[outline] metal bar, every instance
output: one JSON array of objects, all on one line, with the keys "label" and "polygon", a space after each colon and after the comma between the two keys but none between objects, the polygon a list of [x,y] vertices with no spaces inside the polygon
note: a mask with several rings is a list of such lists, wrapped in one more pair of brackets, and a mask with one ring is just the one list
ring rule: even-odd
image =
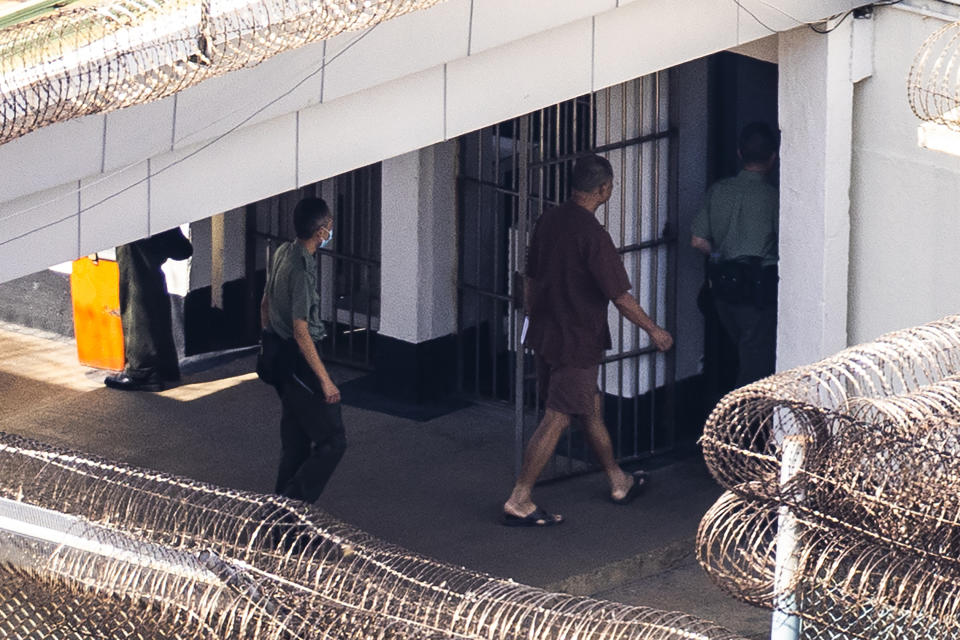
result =
[{"label": "metal bar", "polygon": [[635,244],[632,244],[619,248],[618,251],[621,255],[667,245],[673,244],[678,240],[677,235],[671,233],[671,234],[660,237],[656,239]]},{"label": "metal bar", "polygon": [[[491,347],[490,351],[491,371],[491,395],[497,398],[498,380],[498,357],[500,329],[499,305],[494,299],[491,303],[492,309],[491,326]],[[493,216],[493,241],[494,245],[493,280],[491,291],[496,292],[499,286],[501,275],[501,256],[502,246],[500,242],[500,219],[501,213],[499,205],[499,198],[495,198],[491,209]],[[493,169],[495,181],[498,185],[501,179],[500,166],[501,146],[500,125],[496,124],[493,129],[494,137],[494,148]]]},{"label": "metal bar", "polygon": [[[537,209],[538,221],[544,212],[544,200],[546,196],[548,178],[547,173],[547,167],[542,163],[537,169],[538,182],[537,203]],[[547,154],[546,144],[547,138],[546,110],[541,110],[537,113],[539,126],[538,137],[538,145],[539,157],[541,162],[546,158]],[[539,388],[538,391],[538,404],[536,408],[539,420]],[[531,167],[535,165],[531,162]]]},{"label": "metal bar", "polygon": [[[359,209],[358,186],[358,171],[351,171],[347,177],[347,188],[349,195],[348,205],[345,210],[348,221],[347,250],[353,255],[356,249],[358,218],[362,213]],[[347,286],[344,294],[349,302],[347,312],[348,319],[347,323],[348,329],[344,332],[346,337],[346,357],[352,357],[353,351],[353,334],[356,284],[355,277],[356,265],[345,265]],[[334,302],[336,312],[335,316],[338,329],[340,324],[340,317],[338,304],[340,296]]]},{"label": "metal bar", "polygon": [[[318,254],[330,256],[331,258],[351,263],[356,263],[373,267],[379,267],[381,263],[380,259],[347,254],[334,250],[317,247]],[[275,234],[267,233],[257,231],[254,235],[259,238],[283,243],[291,238]]]},{"label": "metal bar", "polygon": [[613,363],[625,359],[642,356],[649,354],[657,353],[656,347],[651,346],[646,347],[639,347],[611,355],[606,355],[604,358],[604,363]]},{"label": "metal bar", "polygon": [[[579,151],[577,141],[577,128],[578,112],[577,103],[578,97],[567,102],[566,144],[564,153],[569,154]],[[566,174],[569,176],[569,172]]]},{"label": "metal bar", "polygon": [[660,139],[666,138],[675,133],[671,128],[653,133],[639,136],[625,140],[605,144],[586,150],[551,157],[538,162],[531,163],[531,168],[535,168],[542,164],[550,164],[570,161],[588,155],[599,154],[625,147],[633,146]]},{"label": "metal bar", "polygon": [[[552,128],[549,132],[549,145],[546,150],[550,157],[555,158],[560,155],[561,135],[561,113],[562,103],[549,107],[550,122]],[[557,201],[564,201],[564,196],[562,189],[561,164],[556,162],[551,165],[552,186],[551,193]],[[557,450],[564,449],[565,463],[568,473],[570,469],[572,448],[571,435],[571,430],[567,429]],[[544,119],[546,119],[547,110],[544,110]],[[558,461],[554,455],[554,462]]]},{"label": "metal bar", "polygon": [[[642,225],[644,208],[643,171],[644,166],[643,157],[644,144],[636,145],[635,182],[635,200],[637,211],[634,237],[639,242],[643,243],[643,229]],[[634,418],[633,456],[639,453],[640,429],[638,417],[640,413],[640,361],[638,357],[634,362],[632,414]],[[644,132],[644,112],[642,80],[635,79],[629,83],[634,93],[634,105],[636,116],[637,133],[642,136]],[[641,290],[641,276],[642,256],[637,256],[634,265],[634,276],[637,288],[638,298]],[[638,326],[634,326],[633,339],[633,345],[640,345],[641,331]]]},{"label": "metal bar", "polygon": [[[514,152],[515,168],[514,177],[519,195],[517,202],[517,223],[518,249],[516,258],[522,288],[526,271],[526,248],[528,244],[528,233],[527,224],[529,213],[529,201],[527,193],[529,184],[529,160],[526,142],[530,140],[530,115],[517,120],[513,132],[521,144],[514,143]],[[516,338],[515,362],[514,435],[514,477],[518,479],[522,463],[525,428],[525,396],[524,392],[525,370],[525,349],[520,339],[522,328],[522,320],[514,312],[514,334]],[[525,315],[530,310],[524,309]],[[518,295],[523,296],[523,290]]]},{"label": "metal bar", "polygon": [[[338,347],[339,342],[337,329],[338,321],[338,310],[336,304],[338,276],[343,266],[341,258],[346,256],[332,254],[330,262],[332,271],[331,288],[329,295],[330,314],[332,323],[330,341],[332,357],[340,357]],[[336,223],[343,226],[341,235],[349,234],[348,217],[345,212],[349,206],[348,195],[343,193],[343,182],[347,179],[343,176],[339,176],[333,179],[333,188],[335,207]],[[322,253],[318,262],[323,263]]]},{"label": "metal bar", "polygon": [[[669,164],[668,189],[668,222],[672,233],[676,233],[679,227],[679,132],[670,137],[668,142]],[[665,302],[666,306],[666,328],[676,337],[677,322],[678,275],[678,247],[676,243],[667,248],[667,285]],[[674,446],[676,442],[676,373],[677,349],[672,349],[665,355],[665,373],[666,381],[665,397],[666,407],[665,416],[667,424],[671,425],[669,446]],[[672,86],[668,75],[668,117],[670,117],[673,101],[669,92]]]},{"label": "metal bar", "polygon": [[[611,122],[612,116],[611,111],[612,93],[612,89],[608,87],[604,91],[605,95],[604,106],[605,111],[604,128],[605,132],[604,137],[605,145],[610,145],[611,141]],[[605,229],[609,229],[609,205],[603,204],[603,225]],[[595,149],[593,153],[604,153],[599,149]]]},{"label": "metal bar", "polygon": [[257,237],[256,233],[257,217],[257,204],[247,204],[244,211],[245,235],[244,260],[245,284],[245,294],[244,339],[254,344],[258,338],[260,321],[259,316],[259,302],[257,298],[257,280],[256,255]]},{"label": "metal bar", "polygon": [[[652,209],[651,213],[653,238],[659,237],[661,230],[660,217],[661,197],[661,160],[660,141],[653,143],[653,170]],[[651,435],[650,446],[651,450],[656,448],[656,412],[657,406],[656,397],[658,364],[661,358],[658,354],[649,358],[651,395],[650,412]],[[651,252],[651,269],[655,278],[652,291],[650,315],[657,323],[659,316],[659,301],[660,277],[659,250]],[[654,86],[653,91],[653,110],[654,126],[658,127],[660,123],[660,74],[653,74],[651,81]]]},{"label": "metal bar", "polygon": [[[457,233],[459,240],[457,260],[457,308],[456,312],[457,322],[457,388],[460,393],[465,393],[464,383],[465,325],[464,313],[465,299],[463,288],[465,277],[465,247],[464,236],[466,224],[464,219],[466,210],[466,190],[463,186],[465,182],[465,175],[468,170],[468,162],[460,160],[457,174],[459,190],[457,200]],[[457,152],[456,156],[459,160],[461,154],[466,155],[467,137],[466,135],[456,140]]]},{"label": "metal bar", "polygon": [[[475,329],[474,352],[474,392],[479,394],[480,386],[480,347],[481,325],[481,301],[478,295],[475,300]],[[482,204],[484,191],[482,187],[478,192],[475,228],[475,238],[478,246],[482,237],[481,231]],[[481,135],[478,146],[478,173],[483,179],[483,148],[485,136]],[[480,286],[480,271],[481,253],[476,250],[474,284]]]},{"label": "metal bar", "polygon": [[[620,146],[620,166],[621,182],[620,195],[621,199],[620,216],[620,241],[617,246],[623,247],[627,245],[627,224],[628,216],[626,195],[627,191],[627,174],[628,152],[629,147]],[[618,457],[622,457],[626,454],[623,449],[623,435],[624,427],[623,420],[626,391],[624,376],[628,373],[635,382],[637,378],[636,364],[631,361],[629,369],[624,366],[624,360],[619,365],[623,369],[619,383],[619,406],[617,427],[618,443]],[[628,88],[631,83],[625,83],[620,86],[620,121],[620,136],[622,140],[633,133],[632,124],[628,118],[630,107],[628,96]],[[618,314],[618,319],[621,333],[619,347],[622,351],[628,330],[636,336],[637,328],[632,324],[628,327],[622,315]],[[632,432],[633,452],[636,453],[637,427],[636,413],[633,411]],[[634,237],[639,223],[637,213],[634,211]],[[636,284],[639,291],[639,279],[635,279]],[[634,263],[640,263],[638,258]]]},{"label": "metal bar", "polygon": [[[372,312],[369,295],[371,285],[370,270],[362,266],[358,266],[359,290],[355,293],[356,303],[362,311],[360,326],[356,326],[351,329],[355,335],[355,345],[358,351],[357,359],[368,362],[368,333],[367,329]],[[372,164],[364,169],[362,185],[364,214],[361,235],[361,247],[360,252],[364,255],[368,255],[372,252],[370,237],[373,224],[373,197],[372,192],[374,177],[374,172]]]},{"label": "metal bar", "polygon": [[590,130],[587,148],[595,148],[597,139],[597,132],[596,111],[597,107],[596,102],[596,92],[591,93],[589,98],[590,106],[589,114]]},{"label": "metal bar", "polygon": [[517,190],[508,188],[489,180],[482,180],[470,177],[461,177],[463,181],[492,189],[500,193],[518,197],[521,195]]}]

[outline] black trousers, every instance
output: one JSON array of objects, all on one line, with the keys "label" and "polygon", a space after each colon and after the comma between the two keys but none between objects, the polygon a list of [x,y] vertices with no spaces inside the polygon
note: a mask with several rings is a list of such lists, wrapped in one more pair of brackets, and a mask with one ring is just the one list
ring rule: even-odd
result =
[{"label": "black trousers", "polygon": [[738,348],[739,364],[736,387],[742,386],[772,374],[775,369],[777,312],[776,304],[760,308],[752,304],[733,304],[716,299],[715,306],[721,323]]},{"label": "black trousers", "polygon": [[281,444],[282,450],[275,491],[277,494],[312,503],[318,499],[341,459],[347,446],[340,403],[326,404],[319,382],[299,353],[294,372],[284,383],[280,392],[282,408],[281,425]]},{"label": "black trousers", "polygon": [[167,259],[185,259],[192,254],[192,247],[180,230],[176,228],[148,238],[117,247],[116,252],[119,271],[119,301],[124,342],[126,373],[136,379],[158,378],[174,382],[180,379],[178,356],[173,336],[170,300],[161,266]]}]

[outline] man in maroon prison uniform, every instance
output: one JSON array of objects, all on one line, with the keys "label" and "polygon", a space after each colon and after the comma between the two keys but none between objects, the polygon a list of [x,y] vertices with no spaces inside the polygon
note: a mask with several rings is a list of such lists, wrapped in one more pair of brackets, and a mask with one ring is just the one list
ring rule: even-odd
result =
[{"label": "man in maroon prison uniform", "polygon": [[612,501],[620,505],[630,502],[644,484],[643,474],[628,475],[616,463],[608,430],[604,423],[597,379],[604,352],[611,347],[611,337],[606,317],[610,300],[626,318],[646,332],[659,352],[672,348],[673,336],[653,322],[630,293],[631,283],[611,237],[594,215],[597,208],[608,201],[613,191],[613,172],[609,162],[596,154],[577,160],[571,177],[572,197],[565,204],[545,212],[537,222],[528,253],[524,295],[529,324],[526,342],[536,353],[538,382],[546,408],[544,417],[529,441],[517,483],[503,507],[502,523],[509,526],[548,526],[562,523],[563,517],[538,508],[530,497],[533,485],[555,450],[559,438],[575,416],[582,420],[586,435],[609,480]]}]

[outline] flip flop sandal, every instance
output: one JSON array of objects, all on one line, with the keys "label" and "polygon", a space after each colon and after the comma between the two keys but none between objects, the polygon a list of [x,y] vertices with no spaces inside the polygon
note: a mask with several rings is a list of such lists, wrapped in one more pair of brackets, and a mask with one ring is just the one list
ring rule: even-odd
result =
[{"label": "flip flop sandal", "polygon": [[648,482],[648,475],[643,471],[638,471],[632,474],[633,484],[624,496],[617,498],[610,497],[611,502],[618,505],[626,505],[633,501],[642,491],[646,486]]},{"label": "flip flop sandal", "polygon": [[562,516],[558,514],[551,514],[539,507],[537,509],[526,516],[522,517],[504,512],[501,518],[501,525],[513,527],[546,527],[561,524],[564,520]]}]

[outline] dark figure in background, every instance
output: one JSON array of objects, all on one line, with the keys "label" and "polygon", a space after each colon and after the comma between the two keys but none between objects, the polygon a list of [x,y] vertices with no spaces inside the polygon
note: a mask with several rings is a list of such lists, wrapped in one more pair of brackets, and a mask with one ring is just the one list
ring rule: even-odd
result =
[{"label": "dark figure in background", "polygon": [[537,478],[555,450],[559,438],[576,416],[581,419],[589,442],[606,473],[613,503],[626,504],[635,497],[645,481],[643,474],[629,475],[617,464],[603,414],[598,382],[599,366],[612,343],[606,316],[610,300],[629,321],[646,331],[657,350],[666,351],[673,345],[672,335],[655,324],[630,293],[631,284],[619,254],[609,234],[595,217],[595,210],[610,199],[613,188],[613,172],[609,161],[595,154],[578,160],[571,175],[572,198],[562,205],[542,213],[532,237],[527,260],[524,302],[530,321],[526,342],[536,353],[538,381],[545,401],[545,414],[527,445],[520,475],[503,509],[502,523],[509,526],[548,526],[562,523],[563,517],[538,508],[531,500],[531,492]]},{"label": "dark figure in background", "polygon": [[744,128],[739,139],[739,154],[744,166],[737,176],[719,181],[708,190],[705,201],[692,226],[692,246],[709,256],[708,275],[712,297],[721,323],[737,347],[739,367],[735,385],[739,387],[772,374],[775,370],[779,207],[778,190],[765,179],[777,160],[776,138],[770,128],[762,123],[751,123]]},{"label": "dark figure in background", "polygon": [[119,300],[124,343],[125,366],[121,373],[107,377],[104,382],[108,387],[124,390],[161,391],[165,382],[177,382],[180,378],[178,356],[172,332],[171,306],[162,265],[167,259],[184,260],[192,255],[192,245],[178,227],[116,248],[119,272]]},{"label": "dark figure in background", "polygon": [[261,306],[261,326],[286,341],[291,354],[289,371],[278,387],[282,405],[281,428],[281,456],[275,493],[312,503],[320,496],[346,449],[346,439],[341,417],[340,393],[319,356],[319,344],[326,334],[320,318],[320,300],[317,282],[316,251],[332,241],[334,220],[325,200],[310,197],[299,201],[294,212],[294,223],[297,239],[281,245],[274,254]]}]

